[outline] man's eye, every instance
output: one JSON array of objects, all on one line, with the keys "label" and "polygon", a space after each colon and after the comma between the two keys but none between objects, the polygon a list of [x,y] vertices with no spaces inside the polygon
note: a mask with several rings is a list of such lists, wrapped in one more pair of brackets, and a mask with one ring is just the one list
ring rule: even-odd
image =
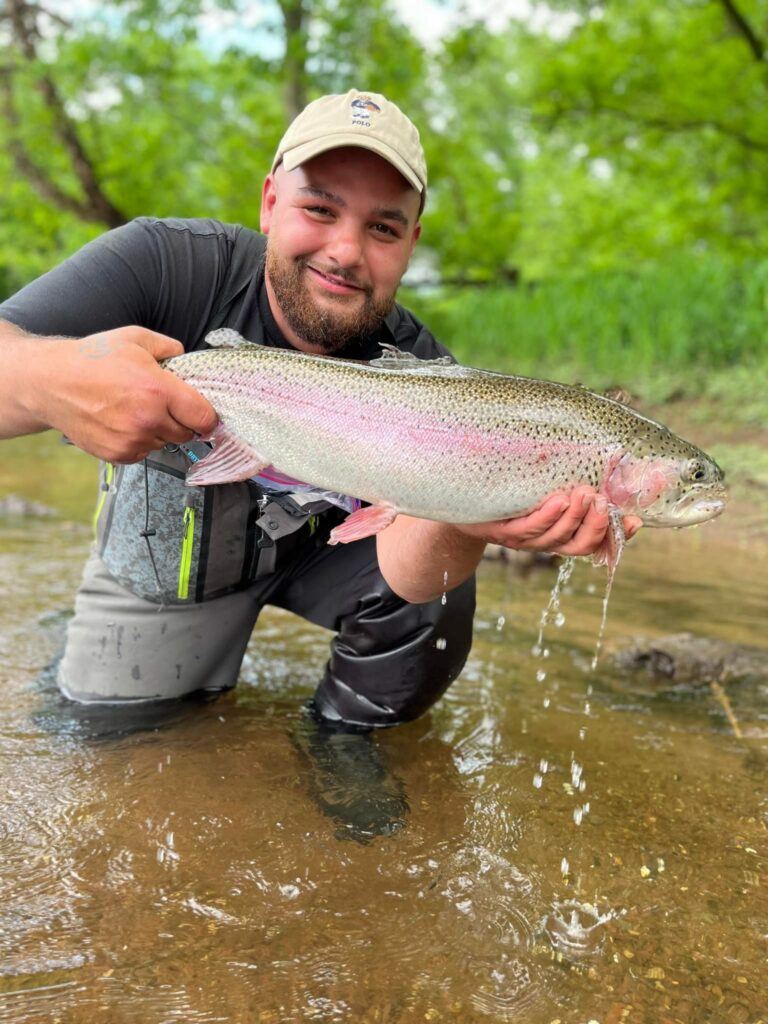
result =
[{"label": "man's eye", "polygon": [[396,233],[390,225],[383,223],[377,223],[372,225],[373,230],[377,233],[393,237],[397,237]]},{"label": "man's eye", "polygon": [[305,208],[308,212],[322,216],[331,216],[331,211],[327,207],[319,206],[312,206]]}]

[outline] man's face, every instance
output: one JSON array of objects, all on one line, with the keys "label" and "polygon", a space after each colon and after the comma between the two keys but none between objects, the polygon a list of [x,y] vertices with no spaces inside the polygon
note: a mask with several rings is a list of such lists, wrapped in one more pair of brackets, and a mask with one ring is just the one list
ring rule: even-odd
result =
[{"label": "man's face", "polygon": [[298,347],[306,351],[334,352],[352,339],[365,336],[378,327],[393,306],[396,291],[421,230],[418,223],[419,195],[390,163],[370,151],[354,146],[327,151],[289,173],[281,165],[266,179],[262,197],[261,230],[268,235],[266,277],[269,300],[282,332]]}]

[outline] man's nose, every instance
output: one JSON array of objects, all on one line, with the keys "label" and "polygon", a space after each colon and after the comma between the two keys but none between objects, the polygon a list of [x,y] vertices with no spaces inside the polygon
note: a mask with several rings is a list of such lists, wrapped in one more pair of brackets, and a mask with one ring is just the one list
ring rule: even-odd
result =
[{"label": "man's nose", "polygon": [[326,247],[326,253],[332,261],[345,268],[351,268],[360,264],[363,253],[363,242],[358,229],[350,225],[339,225]]}]

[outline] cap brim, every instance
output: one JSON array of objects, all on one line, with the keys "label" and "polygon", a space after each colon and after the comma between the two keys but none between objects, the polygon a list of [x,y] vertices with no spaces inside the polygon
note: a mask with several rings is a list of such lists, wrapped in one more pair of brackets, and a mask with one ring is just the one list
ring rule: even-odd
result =
[{"label": "cap brim", "polygon": [[310,159],[330,150],[348,146],[366,149],[375,153],[394,166],[416,191],[421,194],[424,190],[424,184],[410,167],[393,148],[378,139],[361,137],[360,133],[338,133],[304,143],[279,155],[286,169],[292,171]]}]

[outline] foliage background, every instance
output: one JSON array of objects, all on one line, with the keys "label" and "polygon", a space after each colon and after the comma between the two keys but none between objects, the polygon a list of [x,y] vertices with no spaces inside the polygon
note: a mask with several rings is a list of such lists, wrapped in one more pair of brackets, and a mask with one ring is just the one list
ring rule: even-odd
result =
[{"label": "foliage background", "polygon": [[[619,381],[661,397],[702,390],[715,372],[737,365],[765,373],[768,307],[768,0],[633,0],[620,4],[578,0],[519,1],[488,23],[488,6],[449,0],[418,0],[404,9],[393,0],[71,0],[0,0],[0,296],[10,293],[101,231],[138,215],[210,216],[255,225],[261,182],[284,126],[309,98],[355,86],[384,92],[404,107],[421,128],[431,179],[423,239],[407,281],[406,299],[467,362],[600,384]],[[426,43],[401,12],[416,10],[452,26]]]}]

